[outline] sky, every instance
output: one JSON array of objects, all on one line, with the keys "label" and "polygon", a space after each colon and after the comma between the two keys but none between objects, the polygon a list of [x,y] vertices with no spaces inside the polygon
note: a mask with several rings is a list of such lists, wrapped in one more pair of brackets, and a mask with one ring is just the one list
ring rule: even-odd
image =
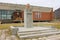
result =
[{"label": "sky", "polygon": [[22,4],[26,5],[28,2],[30,5],[39,6],[48,7],[52,7],[54,11],[55,10],[58,9],[60,6],[60,0],[0,0],[0,2],[7,3],[11,3],[18,4]]}]

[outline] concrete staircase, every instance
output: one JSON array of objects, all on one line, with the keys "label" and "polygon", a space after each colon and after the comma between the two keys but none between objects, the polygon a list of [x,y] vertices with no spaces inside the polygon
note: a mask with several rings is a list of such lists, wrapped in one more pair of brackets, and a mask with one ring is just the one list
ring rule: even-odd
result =
[{"label": "concrete staircase", "polygon": [[38,27],[28,28],[24,28],[20,27],[17,33],[19,38],[23,39],[28,38],[37,38],[42,37],[46,37],[54,35],[60,34],[60,30],[54,29],[54,28],[42,27]]}]

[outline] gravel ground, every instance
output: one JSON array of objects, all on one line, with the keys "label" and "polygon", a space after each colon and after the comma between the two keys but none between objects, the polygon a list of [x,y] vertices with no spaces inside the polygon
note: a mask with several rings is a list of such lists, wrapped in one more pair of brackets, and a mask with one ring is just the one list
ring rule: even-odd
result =
[{"label": "gravel ground", "polygon": [[18,40],[16,36],[12,35],[11,36],[8,32],[8,30],[0,30],[0,40]]},{"label": "gravel ground", "polygon": [[[8,30],[0,30],[0,40],[19,40],[16,36],[12,35],[9,34]],[[54,35],[47,37],[39,38],[35,39],[37,38],[33,39],[25,39],[28,40],[60,40],[60,34],[58,35]]]}]

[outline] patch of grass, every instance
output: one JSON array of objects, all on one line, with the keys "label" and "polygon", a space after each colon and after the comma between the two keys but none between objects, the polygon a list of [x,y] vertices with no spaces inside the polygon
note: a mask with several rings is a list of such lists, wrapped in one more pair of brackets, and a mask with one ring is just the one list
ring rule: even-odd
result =
[{"label": "patch of grass", "polygon": [[[44,23],[46,22],[42,23],[33,23],[33,26],[48,26],[46,27],[50,26],[53,26],[59,29],[60,29],[60,22],[48,23]],[[12,23],[8,24],[0,24],[0,29],[6,29],[10,27],[11,26],[18,26],[23,27],[25,25],[22,23]]]},{"label": "patch of grass", "polygon": [[44,23],[34,24],[34,26],[45,26],[49,27],[50,26],[54,26],[56,28],[60,29],[60,22],[55,22],[53,23]]},{"label": "patch of grass", "polygon": [[60,23],[58,23],[54,25],[56,28],[60,29]]},{"label": "patch of grass", "polygon": [[13,23],[9,24],[0,24],[0,29],[6,29],[10,27],[11,26],[25,26],[21,23]]}]

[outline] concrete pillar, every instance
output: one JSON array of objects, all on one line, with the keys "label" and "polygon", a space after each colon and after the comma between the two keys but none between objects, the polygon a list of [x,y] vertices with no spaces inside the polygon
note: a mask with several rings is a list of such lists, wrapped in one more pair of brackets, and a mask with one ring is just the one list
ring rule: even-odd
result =
[{"label": "concrete pillar", "polygon": [[32,13],[32,11],[29,4],[27,4],[25,9],[24,12],[24,27],[29,28],[31,28],[33,25]]}]

